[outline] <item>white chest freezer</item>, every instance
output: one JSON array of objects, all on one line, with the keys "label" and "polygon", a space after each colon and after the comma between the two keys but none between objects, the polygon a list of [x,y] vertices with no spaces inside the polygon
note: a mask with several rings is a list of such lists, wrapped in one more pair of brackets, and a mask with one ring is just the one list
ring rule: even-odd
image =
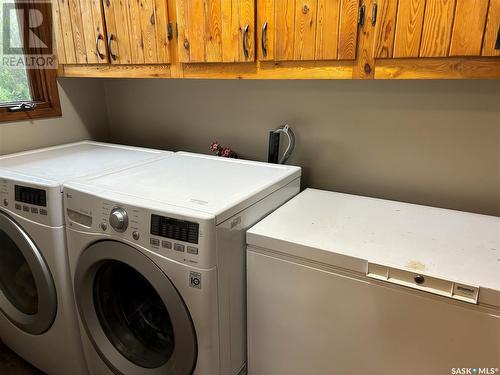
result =
[{"label": "white chest freezer", "polygon": [[247,234],[248,328],[249,375],[299,374],[303,375],[358,374],[402,375],[411,374],[497,374],[500,367],[500,218],[337,193],[308,189],[290,201],[249,230]]}]

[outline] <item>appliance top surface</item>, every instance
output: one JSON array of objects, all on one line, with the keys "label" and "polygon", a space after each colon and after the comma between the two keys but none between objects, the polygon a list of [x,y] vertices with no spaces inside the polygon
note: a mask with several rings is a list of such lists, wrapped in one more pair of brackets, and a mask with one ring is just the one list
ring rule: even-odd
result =
[{"label": "appliance top surface", "polygon": [[500,291],[500,218],[496,217],[345,194],[307,189],[251,228],[246,237],[249,244],[286,253],[292,250],[301,257],[315,260],[315,251],[329,257],[328,253],[339,254],[379,264],[479,286]]},{"label": "appliance top surface", "polygon": [[80,142],[47,148],[9,155],[0,157],[0,177],[3,171],[15,173],[29,182],[31,177],[35,183],[42,180],[57,184],[61,184],[68,180],[100,173],[115,169],[122,168],[157,157],[170,154],[170,152],[87,141]]},{"label": "appliance top surface", "polygon": [[66,186],[81,191],[90,193],[111,192],[123,196],[143,198],[149,201],[201,211],[216,216],[234,208],[262,198],[299,177],[302,170],[298,167],[270,164],[250,161],[229,159],[198,154],[179,152],[168,158],[162,158],[146,164],[123,171],[70,182]]}]

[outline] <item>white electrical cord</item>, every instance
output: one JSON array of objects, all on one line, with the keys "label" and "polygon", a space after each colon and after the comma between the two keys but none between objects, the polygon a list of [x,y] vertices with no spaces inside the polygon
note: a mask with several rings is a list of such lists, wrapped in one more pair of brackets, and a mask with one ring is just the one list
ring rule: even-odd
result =
[{"label": "white electrical cord", "polygon": [[288,145],[283,155],[279,160],[278,164],[285,164],[291,155],[294,149],[295,145],[295,135],[291,128],[290,128],[288,124],[285,125],[277,128],[274,132],[275,133],[282,133],[286,135],[288,139]]}]

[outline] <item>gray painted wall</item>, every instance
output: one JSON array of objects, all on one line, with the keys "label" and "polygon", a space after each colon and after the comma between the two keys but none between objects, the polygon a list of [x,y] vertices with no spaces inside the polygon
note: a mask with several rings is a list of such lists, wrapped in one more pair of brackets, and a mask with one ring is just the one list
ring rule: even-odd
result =
[{"label": "gray painted wall", "polygon": [[59,92],[62,109],[62,117],[18,122],[0,123],[0,155],[32,149],[87,139],[102,140],[108,140],[108,121],[106,115],[106,106],[104,98],[104,88],[102,80],[82,79],[59,79]]},{"label": "gray painted wall", "polygon": [[498,81],[378,81],[368,82],[346,81],[231,81],[170,80],[107,80],[105,84],[111,141],[128,144],[207,153],[210,142],[215,139],[237,151],[244,158],[266,160],[268,130],[288,121],[296,132],[298,141],[291,163],[302,166],[304,172],[303,187],[312,187],[450,208],[500,215],[500,85]]}]

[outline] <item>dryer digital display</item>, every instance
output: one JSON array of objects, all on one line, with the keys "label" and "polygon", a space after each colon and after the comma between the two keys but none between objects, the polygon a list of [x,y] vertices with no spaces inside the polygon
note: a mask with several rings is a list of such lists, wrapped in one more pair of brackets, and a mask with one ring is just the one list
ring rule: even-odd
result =
[{"label": "dryer digital display", "polygon": [[45,190],[28,187],[20,185],[15,185],[15,200],[19,202],[33,205],[47,207],[46,195],[46,191]]},{"label": "dryer digital display", "polygon": [[198,244],[199,224],[194,222],[184,221],[153,214],[151,216],[151,234],[154,235],[195,244]]}]

